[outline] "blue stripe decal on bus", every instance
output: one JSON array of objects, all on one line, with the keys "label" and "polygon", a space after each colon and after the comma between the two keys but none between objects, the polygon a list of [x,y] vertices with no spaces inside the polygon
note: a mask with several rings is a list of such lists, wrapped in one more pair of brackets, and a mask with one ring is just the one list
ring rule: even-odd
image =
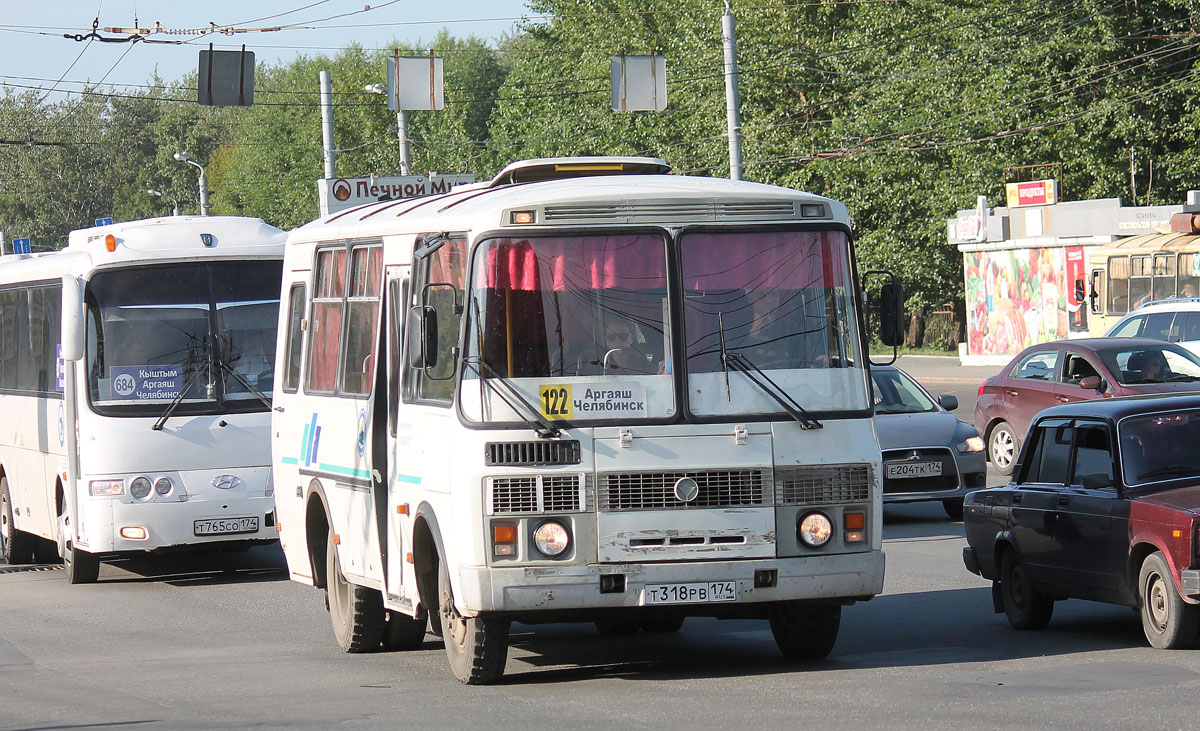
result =
[{"label": "blue stripe decal on bus", "polygon": [[303,429],[301,448],[301,455],[298,461],[302,461],[308,464],[309,433],[310,427],[309,425],[305,425]]},{"label": "blue stripe decal on bus", "polygon": [[395,476],[396,481],[401,482],[412,484],[420,484],[422,480],[420,476],[404,475],[400,474]]},{"label": "blue stripe decal on bus", "polygon": [[295,465],[299,465],[299,459],[292,457],[284,457],[280,460],[282,464]]}]

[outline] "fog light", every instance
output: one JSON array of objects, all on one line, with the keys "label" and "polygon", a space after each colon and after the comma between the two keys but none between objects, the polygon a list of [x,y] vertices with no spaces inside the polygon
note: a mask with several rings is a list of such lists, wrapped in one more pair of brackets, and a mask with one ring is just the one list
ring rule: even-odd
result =
[{"label": "fog light", "polygon": [[812,512],[803,516],[797,524],[797,537],[805,545],[811,548],[818,548],[827,544],[832,537],[833,533],[832,523],[826,515],[818,512]]},{"label": "fog light", "polygon": [[136,477],[130,484],[130,493],[134,498],[143,499],[149,495],[152,487],[149,479],[145,477]]},{"label": "fog light", "polygon": [[154,485],[156,493],[160,495],[167,495],[173,488],[173,483],[169,478],[163,477],[157,480]]},{"label": "fog light", "polygon": [[570,538],[568,530],[562,523],[555,521],[546,521],[537,527],[533,534],[534,544],[541,553],[549,557],[555,557],[564,553],[570,545]]},{"label": "fog light", "polygon": [[120,535],[124,538],[134,540],[145,540],[147,537],[147,531],[144,527],[138,526],[127,526],[120,529]]}]

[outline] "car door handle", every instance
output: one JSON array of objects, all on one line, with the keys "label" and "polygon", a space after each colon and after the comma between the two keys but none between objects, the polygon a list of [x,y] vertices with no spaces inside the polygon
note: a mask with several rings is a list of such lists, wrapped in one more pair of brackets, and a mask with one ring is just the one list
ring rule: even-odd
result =
[{"label": "car door handle", "polygon": [[1069,402],[1070,399],[1068,397],[1061,395],[1057,396],[1056,395],[1056,400],[1060,402],[1061,403],[1065,403]]},{"label": "car door handle", "polygon": [[1005,393],[1011,397],[1015,397],[1019,396],[1019,392],[1015,390],[1009,390]]},{"label": "car door handle", "polygon": [[1020,505],[1022,500],[1022,493],[1015,493],[1012,497],[1012,505]]},{"label": "car door handle", "polygon": [[1065,495],[1060,495],[1058,498],[1058,507],[1067,507],[1069,503],[1069,496]]}]

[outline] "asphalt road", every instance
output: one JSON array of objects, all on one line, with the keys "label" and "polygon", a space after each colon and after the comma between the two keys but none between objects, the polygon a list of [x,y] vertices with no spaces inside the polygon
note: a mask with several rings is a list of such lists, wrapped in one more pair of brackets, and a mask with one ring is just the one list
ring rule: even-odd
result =
[{"label": "asphalt road", "polygon": [[[1017,633],[992,608],[990,587],[962,567],[963,524],[947,521],[938,503],[885,507],[884,542],[888,566],[883,595],[845,609],[838,643],[827,661],[803,664],[783,661],[764,622],[689,619],[680,633],[603,637],[590,625],[514,626],[506,677],[495,687],[464,687],[453,680],[440,642],[432,635],[414,652],[347,655],[336,648],[321,592],[289,582],[277,546],[247,552],[149,557],[104,565],[97,585],[67,586],[59,567],[0,567],[0,730],[88,728],[544,728],[888,728],[1195,729],[1200,678],[1200,650],[1158,651],[1147,646],[1134,611],[1076,600],[1057,604],[1049,630]],[[936,392],[955,392],[968,416],[977,386],[973,375],[935,360],[914,364],[911,357],[900,363]]]}]

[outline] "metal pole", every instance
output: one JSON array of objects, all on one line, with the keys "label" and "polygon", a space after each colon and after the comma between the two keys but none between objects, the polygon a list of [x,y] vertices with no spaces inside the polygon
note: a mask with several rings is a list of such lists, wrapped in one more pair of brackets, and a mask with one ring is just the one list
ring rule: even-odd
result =
[{"label": "metal pole", "polygon": [[320,71],[320,101],[322,124],[322,134],[324,165],[324,178],[329,179],[336,178],[335,166],[331,90],[331,77],[329,71]]},{"label": "metal pole", "polygon": [[725,0],[725,12],[722,16],[722,41],[724,49],[724,59],[728,134],[730,167],[730,178],[734,180],[742,180],[742,164],[740,130],[740,120],[738,92],[738,77],[736,55],[736,33],[735,20],[731,10],[729,0]]},{"label": "metal pole", "polygon": [[200,211],[202,216],[210,216],[209,193],[205,171],[203,166],[196,165],[200,168],[199,183]]},{"label": "metal pole", "polygon": [[398,110],[396,116],[397,120],[401,176],[407,176],[411,175],[411,161],[408,134],[408,127],[407,112],[404,110]]}]

